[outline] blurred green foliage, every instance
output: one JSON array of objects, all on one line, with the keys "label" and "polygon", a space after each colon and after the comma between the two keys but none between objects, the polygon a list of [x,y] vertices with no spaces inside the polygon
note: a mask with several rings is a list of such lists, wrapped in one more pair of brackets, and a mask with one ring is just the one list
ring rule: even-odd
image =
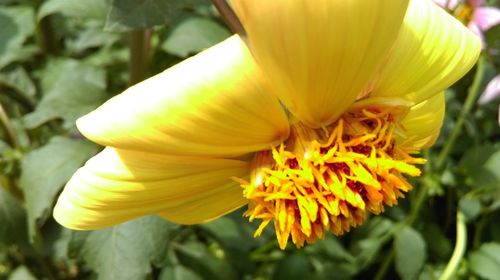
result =
[{"label": "blurred green foliage", "polygon": [[[141,62],[145,73],[135,73],[141,79],[159,72],[185,58],[231,35],[208,0],[0,0],[0,228],[0,279],[19,280],[42,279],[290,279],[438,279],[450,262],[454,248],[466,252],[456,263],[454,279],[500,279],[500,161],[500,131],[497,117],[499,100],[477,106],[476,100],[488,81],[499,72],[500,54],[490,50],[499,49],[500,27],[494,27],[485,34],[490,49],[485,51],[481,63],[447,92],[447,113],[441,137],[431,151],[424,152],[429,162],[424,168],[424,176],[414,181],[415,190],[396,207],[377,217],[372,217],[361,227],[342,237],[328,235],[325,240],[298,250],[290,245],[285,251],[279,250],[272,230],[265,231],[260,239],[251,237],[257,225],[248,223],[239,211],[206,224],[194,226],[179,226],[151,216],[109,228],[90,232],[71,231],[58,226],[51,217],[51,208],[61,188],[77,168],[100,149],[79,135],[74,124],[76,119],[125,89],[134,79],[129,69],[136,69]],[[467,236],[457,235],[457,230],[465,230]],[[137,39],[144,47],[137,49]],[[142,56],[134,58],[138,50]]]}]

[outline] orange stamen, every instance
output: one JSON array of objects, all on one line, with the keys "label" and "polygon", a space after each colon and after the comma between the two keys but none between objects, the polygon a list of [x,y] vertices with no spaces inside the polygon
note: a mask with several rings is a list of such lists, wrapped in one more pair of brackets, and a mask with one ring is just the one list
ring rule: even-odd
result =
[{"label": "orange stamen", "polygon": [[421,171],[413,164],[423,164],[425,160],[409,156],[413,149],[401,146],[394,139],[395,134],[401,135],[403,131],[390,109],[378,109],[370,108],[347,113],[330,126],[314,130],[299,123],[292,125],[292,135],[286,142],[271,150],[258,153],[255,160],[256,166],[255,173],[250,183],[243,181],[244,195],[249,201],[249,207],[245,214],[250,220],[259,219],[263,221],[254,235],[259,236],[267,225],[273,221],[280,249],[285,248],[290,237],[297,247],[302,247],[305,242],[313,243],[319,238],[324,238],[326,230],[338,235],[342,234],[363,223],[368,212],[378,214],[384,211],[384,204],[392,206],[397,204],[397,200],[410,190],[411,186],[402,175],[419,176]]}]

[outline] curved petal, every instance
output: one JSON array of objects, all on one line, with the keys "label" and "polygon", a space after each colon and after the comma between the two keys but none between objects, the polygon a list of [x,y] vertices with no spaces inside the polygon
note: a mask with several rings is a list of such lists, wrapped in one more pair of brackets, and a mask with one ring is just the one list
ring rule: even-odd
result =
[{"label": "curved petal", "polygon": [[251,51],[259,65],[269,79],[274,92],[298,119],[312,127],[317,127],[331,123],[347,109],[355,100],[358,94],[376,71],[395,40],[399,30],[408,4],[408,0],[390,1],[376,1],[354,0],[348,1],[312,0],[232,0],[233,6],[247,32]]},{"label": "curved petal", "polygon": [[248,203],[247,199],[242,196],[242,188],[237,184],[232,182],[231,189],[233,191],[227,191],[226,189],[213,193],[208,197],[193,198],[192,200],[175,207],[169,208],[157,214],[165,219],[175,223],[188,225],[193,224],[198,224],[208,222],[215,219],[236,209],[239,208]]},{"label": "curved petal", "polygon": [[[159,213],[165,213],[173,221],[186,223],[193,222],[201,222],[208,219],[212,219],[240,207],[246,203],[239,184],[230,179],[234,176],[243,178],[249,174],[249,164],[244,161],[221,159],[176,156],[121,150],[107,148],[102,152],[94,157],[75,173],[62,192],[54,209],[54,217],[60,224],[72,229],[94,229],[112,225],[144,215]],[[187,210],[191,211],[188,221],[185,218]]]},{"label": "curved petal", "polygon": [[490,28],[498,24],[500,24],[500,9],[492,7],[479,7],[474,11],[472,21],[476,23],[482,31],[485,31]]},{"label": "curved petal", "polygon": [[379,76],[372,90],[372,96],[405,96],[410,100],[418,103],[447,88],[468,72],[475,63],[481,50],[481,41],[463,25],[429,0],[412,0],[408,9],[401,32],[395,44],[389,59],[383,67]]},{"label": "curved petal", "polygon": [[403,142],[405,146],[413,148],[418,150],[432,146],[438,137],[443,123],[445,112],[445,96],[443,91],[422,102],[412,107],[406,116],[402,121],[402,125],[406,130],[406,137],[408,138],[398,140]]},{"label": "curved petal", "polygon": [[78,120],[77,126],[86,137],[100,144],[119,148],[169,154],[186,155],[232,156],[269,148],[287,138],[289,129],[287,117],[278,101],[263,88],[261,74],[244,44],[236,35],[229,39],[153,77],[130,88],[120,95],[113,98],[96,110]]},{"label": "curved petal", "polygon": [[485,90],[481,95],[478,101],[479,104],[485,104],[490,102],[500,97],[500,73],[499,75],[495,76],[487,85]]},{"label": "curved petal", "polygon": [[484,37],[483,32],[481,29],[475,22],[471,21],[467,26],[469,30],[473,32],[475,35],[479,37],[482,43],[482,49],[483,51],[486,47],[486,42]]},{"label": "curved petal", "polygon": [[483,5],[484,5],[484,0],[468,0],[469,4],[475,8],[477,8]]}]

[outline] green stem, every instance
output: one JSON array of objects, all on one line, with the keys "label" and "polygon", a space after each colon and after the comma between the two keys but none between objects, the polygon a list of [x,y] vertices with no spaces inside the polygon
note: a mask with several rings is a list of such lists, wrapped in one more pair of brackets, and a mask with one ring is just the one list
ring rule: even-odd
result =
[{"label": "green stem", "polygon": [[277,247],[277,244],[275,240],[273,240],[264,244],[255,250],[250,254],[250,259],[253,261],[260,261],[264,259],[269,256],[269,252]]},{"label": "green stem", "polygon": [[476,224],[475,226],[475,230],[474,235],[473,242],[472,244],[473,248],[477,248],[480,246],[481,242],[481,238],[485,227],[487,223],[486,224],[487,215],[483,214],[479,219]]},{"label": "green stem", "polygon": [[52,26],[52,21],[50,16],[47,16],[39,21],[37,28],[37,36],[39,45],[44,54],[49,55],[57,55],[60,51],[59,44],[55,35]]},{"label": "green stem", "polygon": [[0,104],[0,122],[5,131],[10,145],[16,149],[20,149],[22,147],[21,146],[18,140],[17,135],[8,116],[1,103]]},{"label": "green stem", "polygon": [[455,279],[455,274],[462,260],[465,253],[467,242],[467,230],[464,216],[460,211],[457,213],[456,238],[456,242],[454,250],[452,256],[439,280],[444,280]]},{"label": "green stem", "polygon": [[374,280],[381,280],[385,279],[385,274],[386,276],[387,271],[392,263],[395,257],[395,251],[392,249],[391,249],[389,254],[384,260],[384,261],[379,269],[376,274]]},{"label": "green stem", "polygon": [[130,49],[129,78],[129,84],[133,85],[142,81],[146,76],[146,72],[148,67],[149,61],[150,41],[152,30],[150,29],[141,30],[133,31],[130,34],[129,51]]},{"label": "green stem", "polygon": [[485,68],[485,59],[482,55],[478,61],[473,83],[472,84],[468,91],[468,93],[463,109],[460,114],[456,122],[452,132],[438,156],[437,161],[436,159],[435,169],[439,171],[443,168],[450,153],[458,137],[460,136],[465,119],[469,114],[477,99],[477,97],[480,92],[481,87],[484,76]]},{"label": "green stem", "polygon": [[416,220],[420,212],[425,200],[427,197],[428,186],[427,185],[424,177],[424,181],[418,191],[414,204],[409,215],[405,220],[404,223],[408,225],[412,225]]},{"label": "green stem", "polygon": [[[21,147],[15,130],[13,127],[9,117],[8,116],[1,103],[0,104],[0,122],[5,131],[10,145],[14,148],[19,150]],[[0,177],[0,187],[2,187],[9,193],[19,200],[20,202],[24,201],[23,193],[16,185],[14,179],[10,177],[6,174],[2,174]]]}]

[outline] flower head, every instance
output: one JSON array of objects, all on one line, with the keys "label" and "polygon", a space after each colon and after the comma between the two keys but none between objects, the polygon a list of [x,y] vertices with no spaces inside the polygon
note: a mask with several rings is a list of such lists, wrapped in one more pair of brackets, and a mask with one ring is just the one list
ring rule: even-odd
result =
[{"label": "flower head", "polygon": [[248,204],[247,218],[261,221],[256,236],[270,223],[274,225],[280,247],[284,249],[290,237],[298,247],[324,236],[326,231],[341,234],[362,223],[368,213],[380,214],[386,205],[392,206],[412,188],[404,176],[417,176],[421,173],[415,165],[425,162],[415,154],[432,144],[438,136],[444,114],[443,90],[463,76],[474,64],[480,51],[480,41],[451,16],[427,0],[399,1],[388,6],[385,1],[289,0],[234,0],[233,5],[248,35],[247,46],[237,35],[131,88],[110,100],[96,110],[78,120],[78,128],[88,138],[107,147],[78,170],[63,191],[54,210],[55,219],[65,226],[75,229],[93,229],[116,224],[142,215],[157,214],[173,222],[191,224],[204,222]]}]

